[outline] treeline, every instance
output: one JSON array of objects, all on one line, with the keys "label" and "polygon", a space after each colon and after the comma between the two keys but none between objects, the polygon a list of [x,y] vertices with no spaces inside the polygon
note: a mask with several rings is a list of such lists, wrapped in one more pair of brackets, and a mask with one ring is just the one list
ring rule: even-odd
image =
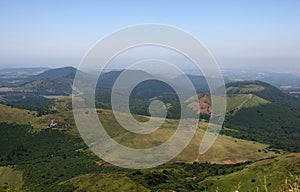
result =
[{"label": "treeline", "polygon": [[54,99],[49,99],[42,96],[29,93],[28,93],[13,92],[6,96],[4,95],[0,96],[3,98],[0,101],[1,104],[4,104],[13,107],[21,108],[31,110],[37,111],[37,116],[41,116],[41,115],[57,113],[57,111],[53,110],[52,110],[50,106],[54,104]]}]

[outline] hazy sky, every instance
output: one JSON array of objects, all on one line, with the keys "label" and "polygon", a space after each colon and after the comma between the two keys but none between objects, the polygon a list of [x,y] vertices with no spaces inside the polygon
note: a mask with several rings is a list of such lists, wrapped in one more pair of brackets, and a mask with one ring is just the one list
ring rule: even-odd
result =
[{"label": "hazy sky", "polygon": [[300,61],[300,0],[250,0],[238,1],[234,0],[206,1],[168,1],[164,0],[138,1],[70,1],[64,0],[60,1],[0,0],[0,67],[16,67],[21,66],[25,67],[42,66],[54,67],[70,65],[76,66],[91,46],[95,44],[98,40],[111,32],[129,25],[145,23],[160,23],[176,26],[189,32],[203,42],[217,59],[220,65],[254,65],[271,64],[299,67]]}]

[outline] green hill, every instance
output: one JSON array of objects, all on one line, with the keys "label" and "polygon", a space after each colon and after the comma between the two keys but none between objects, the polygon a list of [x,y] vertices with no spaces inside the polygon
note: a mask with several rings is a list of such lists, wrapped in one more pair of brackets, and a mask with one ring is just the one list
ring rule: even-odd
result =
[{"label": "green hill", "polygon": [[13,90],[20,92],[27,92],[34,93],[40,95],[69,95],[72,93],[72,89],[73,79],[69,78],[58,78],[56,79],[47,79],[35,80],[31,82],[27,83],[22,86],[16,88]]},{"label": "green hill", "polygon": [[[238,162],[250,160],[255,160],[272,156],[275,154],[273,153],[262,153],[257,151],[260,149],[262,150],[268,147],[268,145],[237,139],[223,135],[219,136],[215,144],[206,154],[198,158],[198,153],[200,142],[208,123],[201,122],[195,136],[188,146],[175,160],[178,160],[188,162],[192,162],[198,159],[199,162],[204,162],[208,161],[216,163],[223,163],[224,160],[228,159],[232,159],[233,162]],[[52,119],[55,119],[58,123],[57,129],[67,130],[66,133],[80,138],[74,122],[72,111],[71,111],[64,107],[69,105],[69,98],[64,98],[56,101],[55,106],[57,110],[61,110],[61,112],[54,114],[44,115],[39,117],[35,116],[36,112],[23,109],[13,108],[4,105],[0,105],[0,122],[24,124],[29,124],[35,128],[35,130],[45,130],[49,125]],[[178,120],[167,119],[161,129],[151,134],[145,135],[141,135],[130,133],[124,129],[118,124],[110,110],[98,110],[101,121],[103,125],[111,136],[116,140],[122,144],[130,147],[137,148],[140,146],[148,147],[155,146],[165,141],[173,134],[176,129],[178,124]],[[134,117],[140,121],[144,121],[148,119],[148,117],[137,115]],[[245,147],[248,151],[244,151]],[[218,156],[214,155],[218,152]]]},{"label": "green hill", "polygon": [[229,130],[222,130],[222,134],[230,135],[238,138],[256,141],[269,144],[276,148],[298,152],[300,144],[300,134],[299,130],[300,120],[300,114],[285,106],[270,102],[267,101],[256,96],[244,95],[233,95],[228,97],[228,106],[230,107],[225,120],[225,126],[233,129],[235,131]]},{"label": "green hill", "polygon": [[[265,99],[253,94],[251,94],[257,90],[262,90],[267,88],[260,86],[252,85],[242,86],[236,86],[233,90],[232,86],[230,91],[236,94],[227,95],[227,110],[224,125],[224,129],[221,130],[221,134],[232,136],[237,138],[269,144],[271,148],[281,149],[293,152],[299,152],[300,140],[300,110]],[[252,92],[245,94],[241,94],[244,92]],[[185,102],[189,103],[189,99]],[[201,98],[201,95],[197,96]],[[203,117],[203,115],[199,117]]]},{"label": "green hill", "polygon": [[228,114],[230,114],[238,111],[244,108],[254,107],[267,104],[271,102],[261,98],[255,95],[251,94],[236,94],[234,95],[227,95],[227,110]]},{"label": "green hill", "polygon": [[62,68],[50,69],[42,73],[37,75],[33,75],[27,78],[27,81],[30,81],[46,79],[52,80],[62,78],[68,78],[73,79],[77,70],[76,68],[72,67],[64,67]]},{"label": "green hill", "polygon": [[267,159],[259,161],[248,166],[244,169],[240,171],[228,175],[220,176],[216,176],[208,178],[198,184],[206,191],[211,192],[220,191],[218,192],[237,191],[276,191],[280,192],[291,191],[299,192],[299,187],[300,179],[299,181],[300,169],[300,153],[294,154],[285,155],[272,159]]},{"label": "green hill", "polygon": [[226,84],[227,94],[231,95],[234,94],[253,94],[257,96],[267,100],[281,105],[285,105],[291,108],[295,108],[300,109],[300,99],[293,97],[282,92],[282,91],[275,87],[267,83],[260,81],[239,81],[237,82],[233,82]]},{"label": "green hill", "polygon": [[300,110],[296,107],[300,104],[300,100],[287,95],[275,87],[263,82],[257,81],[242,81],[227,84],[228,100],[227,113],[225,122],[225,126],[233,129],[235,131],[229,130],[222,130],[222,134],[230,135],[238,138],[256,141],[269,144],[273,147],[295,152],[299,152],[300,140]]}]

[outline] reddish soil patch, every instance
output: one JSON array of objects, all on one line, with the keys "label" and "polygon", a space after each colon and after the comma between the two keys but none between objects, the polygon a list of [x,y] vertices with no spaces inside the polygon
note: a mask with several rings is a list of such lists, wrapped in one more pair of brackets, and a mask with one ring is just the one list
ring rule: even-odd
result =
[{"label": "reddish soil patch", "polygon": [[189,104],[188,105],[189,109],[190,108],[198,114],[206,114],[210,115],[212,113],[212,109],[210,105],[210,99],[208,95],[204,95],[204,96],[200,98],[198,104],[197,102],[193,102]]},{"label": "reddish soil patch", "polygon": [[229,160],[224,160],[223,159],[222,164],[235,164],[232,160],[228,159]]}]

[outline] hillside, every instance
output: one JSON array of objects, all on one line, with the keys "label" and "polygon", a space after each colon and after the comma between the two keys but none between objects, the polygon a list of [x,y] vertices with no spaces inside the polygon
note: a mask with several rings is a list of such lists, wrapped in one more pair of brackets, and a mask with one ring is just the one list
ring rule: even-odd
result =
[{"label": "hillside", "polygon": [[[19,77],[16,79],[10,79],[10,81],[15,82],[8,85],[0,90],[0,103],[10,105],[17,107],[38,111],[39,115],[40,114],[52,113],[49,109],[49,105],[53,103],[53,99],[46,98],[43,96],[67,96],[71,94],[73,90],[73,81],[76,71],[76,69],[72,67],[67,67],[63,68],[53,69],[48,70],[44,69],[46,71],[40,73],[36,75],[30,75],[23,78]],[[82,75],[82,72],[79,72],[79,75]]]},{"label": "hillside", "polygon": [[[235,94],[227,95],[227,108],[226,117],[224,123],[224,129],[221,130],[221,134],[228,135],[237,138],[269,144],[273,148],[281,149],[293,152],[299,152],[300,140],[300,110],[270,101],[253,94],[251,93],[260,90],[266,89],[264,86],[248,85],[240,88],[237,85],[234,89]],[[201,113],[200,118],[208,120],[207,115]],[[200,99],[198,105],[202,108]],[[248,94],[240,94],[243,92],[248,92]],[[189,99],[185,101],[189,105]],[[203,95],[198,95],[199,99]],[[232,92],[234,88],[230,87]]]},{"label": "hillside", "polygon": [[231,95],[232,94],[253,94],[267,100],[281,105],[285,105],[291,108],[295,108],[300,109],[300,99],[293,97],[282,92],[282,91],[275,87],[267,83],[260,81],[239,81],[237,82],[233,82],[226,84],[227,92],[227,94]]},{"label": "hillside", "polygon": [[[267,154],[258,152],[258,148],[262,150],[268,147],[268,145],[246,141],[222,135],[217,140],[214,146],[204,155],[199,158],[197,157],[200,141],[203,136],[207,123],[201,122],[199,125],[199,130],[187,148],[178,156],[176,160],[188,162],[193,162],[198,158],[198,162],[203,162],[208,161],[216,163],[223,163],[223,159],[232,159],[232,161],[236,162],[259,159],[271,156],[275,154],[271,152]],[[72,113],[73,112],[62,106],[69,106],[68,100],[63,99],[55,103],[56,109],[60,109],[61,112],[54,114],[44,115],[40,117],[36,117],[36,112],[23,109],[13,108],[4,105],[0,105],[1,108],[0,113],[0,122],[11,123],[26,124],[30,123],[36,130],[45,130],[49,125],[52,119],[56,119],[59,123],[58,128],[68,128],[66,133],[80,137],[76,129]],[[145,147],[150,147],[155,146],[165,141],[173,134],[176,129],[178,124],[178,120],[173,120],[169,119],[164,123],[162,128],[152,134],[146,135],[139,135],[127,132],[126,130],[122,129],[113,116],[112,112],[109,110],[99,110],[99,117],[103,125],[111,136],[124,145],[135,148],[142,145]],[[148,117],[137,115],[135,115],[135,118],[141,121],[145,121]],[[218,151],[224,151],[217,156],[213,156]],[[245,148],[249,149],[246,151],[242,150]],[[235,150],[235,154],[231,153]]]},{"label": "hillside", "polygon": [[[160,167],[144,170],[140,173],[135,170],[123,169],[105,163],[96,157],[87,149],[82,141],[72,133],[55,130],[43,129],[37,132],[33,132],[29,126],[20,126],[22,125],[0,123],[0,138],[1,143],[0,152],[0,166],[15,165],[11,173],[24,173],[21,181],[19,176],[17,183],[8,180],[11,187],[16,188],[22,184],[22,188],[31,191],[71,191],[83,189],[90,191],[95,190],[95,185],[98,184],[97,188],[106,186],[110,189],[114,189],[118,187],[122,188],[126,191],[131,191],[135,189],[139,191],[151,188],[175,189],[179,187],[186,190],[191,186],[184,184],[192,182],[196,190],[196,181],[216,174],[214,170],[218,167],[223,170],[222,174],[231,172],[235,170],[240,170],[245,166],[242,164],[232,164],[243,160],[252,159],[258,159],[273,156],[273,153],[264,153],[258,152],[258,149],[263,149],[267,145],[240,140],[222,136],[218,139],[217,143],[206,156],[199,157],[199,162],[206,162],[209,160],[220,163],[220,165],[209,164],[205,163],[188,164],[175,162],[182,161],[189,161],[193,162],[194,158],[192,154],[198,151],[199,141],[197,136],[191,145],[178,158],[174,159],[173,163],[169,163]],[[116,130],[110,134],[116,134],[115,139],[124,144],[130,145],[133,147],[139,146],[140,139],[133,139],[133,143],[126,141],[126,135]],[[170,133],[170,128],[165,127],[161,132],[158,139],[162,141],[166,137],[163,133]],[[150,144],[157,144],[157,136],[149,138],[144,142]],[[190,181],[189,176],[198,177],[195,181]],[[169,181],[162,179],[157,180],[152,177],[162,178],[167,177]],[[165,126],[174,126],[174,122],[169,122]],[[108,184],[114,179],[114,185]],[[122,134],[125,140],[120,139]],[[110,116],[110,112],[104,111]],[[6,176],[1,180],[6,180]]]},{"label": "hillside", "polygon": [[[125,182],[129,182],[125,187],[143,189],[135,183],[143,182],[137,177],[133,176],[134,170],[121,169],[110,165],[102,165],[103,162],[89,151],[81,140],[75,127],[72,111],[66,108],[69,104],[69,98],[65,98],[60,101],[57,101],[54,107],[61,112],[54,114],[44,115],[40,117],[35,116],[33,111],[29,111],[24,109],[12,108],[8,106],[1,106],[0,115],[0,136],[0,166],[15,165],[13,170],[23,172],[23,178],[21,182],[23,186],[34,191],[60,191],[73,189],[78,187],[83,189],[93,187],[89,182],[97,182],[100,187],[102,182],[94,179],[98,178],[84,174],[119,174],[115,176],[110,176],[120,183],[112,186],[112,188]],[[190,163],[196,161],[203,163],[208,161],[220,164],[225,164],[223,168],[234,166],[230,163],[235,163],[275,156],[274,152],[263,153],[259,150],[267,150],[268,145],[233,138],[226,136],[219,136],[214,146],[204,156],[197,156],[200,140],[202,138],[206,124],[201,123],[195,136],[188,147],[175,159],[171,162],[185,161]],[[112,112],[108,110],[98,110],[101,121],[108,132],[114,139],[124,145],[131,147],[136,148],[142,145],[146,147],[155,146],[165,141],[176,129],[178,122],[177,120],[167,120],[161,129],[154,133],[147,136],[141,136],[134,134],[128,134],[128,132],[121,128],[114,118]],[[57,127],[53,129],[46,129],[49,125],[51,119],[56,119],[58,123]],[[134,117],[142,122],[149,117],[147,117],[137,115]],[[190,164],[180,164],[180,169],[187,170]],[[178,165],[169,164],[168,167],[174,167],[174,175]],[[12,187],[18,187],[20,182],[16,184],[11,183]],[[152,178],[145,176],[147,181],[150,182]],[[176,185],[183,185],[183,179]],[[212,169],[212,165],[207,165],[207,169]],[[27,124],[29,120],[34,129]],[[109,175],[106,183],[111,181]],[[213,174],[213,171],[206,174],[209,175]],[[130,179],[135,182],[130,183]],[[62,128],[63,131],[58,131]]]},{"label": "hillside", "polygon": [[[254,84],[240,85],[236,82],[235,87],[229,86],[229,91],[227,92],[236,93],[227,96],[227,111],[225,123],[225,127],[232,128],[222,130],[221,133],[238,138],[270,144],[274,148],[282,149],[295,152],[299,152],[300,138],[299,132],[300,118],[300,112],[296,109],[258,96],[257,92],[261,93],[262,90],[267,90],[272,87],[268,92],[275,97],[276,95],[283,95],[290,98],[276,88],[264,83]],[[151,100],[145,99],[130,99],[130,108],[132,113],[143,115],[148,115],[148,107]],[[164,100],[164,101],[168,107],[168,112],[167,117],[176,119],[180,118],[178,102],[177,100],[172,98]],[[96,106],[110,109],[110,94],[104,95],[97,95]],[[143,90],[142,86],[138,86],[135,93],[142,91],[148,92]],[[206,118],[206,116],[202,114],[201,118]],[[189,99],[185,102],[189,105]]]},{"label": "hillside", "polygon": [[75,76],[75,72],[76,74],[77,69],[73,67],[62,67],[64,68],[59,68],[46,70],[46,71],[37,75],[33,75],[27,78],[27,81],[32,80],[30,81],[46,79],[52,80],[62,78],[68,78],[73,79]]},{"label": "hillside", "polygon": [[252,94],[236,94],[234,95],[227,95],[227,115],[236,113],[240,110],[244,108],[254,107],[267,104],[271,102],[257,96]]},{"label": "hillside", "polygon": [[50,112],[49,109],[49,105],[54,101],[51,99],[49,99],[39,95],[32,93],[16,92],[11,91],[7,92],[0,92],[0,104],[2,104],[9,105],[13,107],[17,107],[32,110],[36,110],[40,114],[44,114]]},{"label": "hillside", "polygon": [[69,95],[71,94],[73,89],[72,90],[73,79],[71,78],[58,78],[54,79],[45,79],[35,80],[31,82],[27,83],[22,86],[15,88],[14,90],[18,92],[26,92],[33,93],[39,95]]},{"label": "hillside", "polygon": [[244,81],[242,82],[228,83],[227,85],[228,99],[227,114],[225,122],[225,126],[230,127],[236,131],[226,130],[222,130],[222,134],[230,135],[238,138],[268,143],[273,147],[298,152],[300,144],[300,134],[299,130],[300,120],[300,110],[284,103],[288,102],[289,104],[293,103],[300,104],[299,100],[285,94],[278,89],[268,84],[257,81]]},{"label": "hillside", "polygon": [[208,178],[199,184],[202,188],[209,192],[213,192],[218,191],[222,192],[231,191],[277,191],[283,192],[288,191],[299,191],[299,187],[300,179],[299,181],[300,169],[300,154],[288,154],[290,155],[285,155],[272,159],[267,159],[259,161],[248,166],[244,169],[240,171],[227,175],[221,176],[216,176]]},{"label": "hillside", "polygon": [[[52,107],[58,113],[39,116],[33,115],[37,112],[8,106],[0,105],[0,123],[0,139],[0,166],[14,165],[13,170],[6,172],[8,176],[1,179],[5,180],[11,173],[18,175],[23,174],[23,178],[15,183],[9,179],[10,189],[22,187],[24,189],[35,191],[78,191],[83,190],[92,191],[97,188],[105,186],[109,189],[121,188],[126,191],[169,190],[196,191],[202,189],[202,185],[197,185],[207,177],[217,175],[221,177],[230,173],[243,170],[249,163],[240,163],[247,161],[256,161],[260,159],[273,157],[280,155],[267,145],[262,143],[233,138],[229,136],[220,135],[210,150],[203,155],[198,156],[199,145],[207,124],[202,121],[199,125],[199,129],[187,148],[168,164],[156,168],[138,171],[119,168],[105,163],[88,150],[78,135],[70,106],[70,97],[49,97],[56,99]],[[176,129],[179,120],[167,119],[162,128],[149,135],[140,135],[129,133],[120,127],[110,110],[98,109],[99,117],[107,131],[115,140],[124,145],[135,148],[156,146],[168,139]],[[245,94],[229,96],[229,105],[234,110],[239,106],[234,115],[238,115],[242,110],[270,104],[270,102],[251,94]],[[46,129],[53,118],[59,123],[54,129]],[[242,131],[228,126],[224,131],[240,133]],[[145,121],[150,117],[135,115],[136,120]],[[218,163],[212,165],[205,162]],[[272,183],[278,181],[272,178]],[[33,130],[27,123],[34,127]],[[296,173],[294,169],[291,173]]]},{"label": "hillside", "polygon": [[76,192],[84,191],[95,192],[101,191],[102,192],[121,191],[140,192],[149,192],[151,191],[140,184],[139,184],[133,181],[125,175],[123,174],[89,174],[85,175],[82,175],[60,183],[61,186],[71,186],[71,188],[74,188],[73,191]]},{"label": "hillside", "polygon": [[71,67],[63,67],[65,68],[51,69],[46,71],[40,74],[36,75],[30,76],[23,80],[23,85],[14,88],[15,91],[22,92],[28,92],[40,95],[70,95],[72,92],[72,88],[73,80],[75,76],[77,70],[75,68]]}]

